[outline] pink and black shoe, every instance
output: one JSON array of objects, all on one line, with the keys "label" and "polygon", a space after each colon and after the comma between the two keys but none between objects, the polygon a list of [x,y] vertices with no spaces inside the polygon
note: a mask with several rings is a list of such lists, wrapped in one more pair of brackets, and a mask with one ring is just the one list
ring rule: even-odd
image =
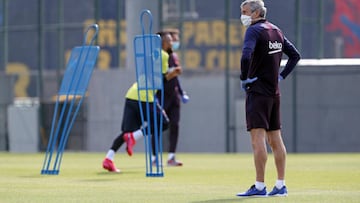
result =
[{"label": "pink and black shoe", "polygon": [[123,137],[124,141],[125,141],[127,146],[126,149],[127,152],[129,156],[132,156],[133,152],[133,147],[135,146],[136,142],[136,140],[134,138],[133,133],[125,133]]},{"label": "pink and black shoe", "polygon": [[176,160],[174,156],[173,158],[168,160],[167,163],[168,166],[181,166],[184,164],[181,162]]},{"label": "pink and black shoe", "polygon": [[103,168],[109,171],[110,172],[114,172],[119,173],[120,171],[121,170],[117,169],[115,165],[112,160],[111,160],[107,158],[104,159],[102,165],[103,163]]}]

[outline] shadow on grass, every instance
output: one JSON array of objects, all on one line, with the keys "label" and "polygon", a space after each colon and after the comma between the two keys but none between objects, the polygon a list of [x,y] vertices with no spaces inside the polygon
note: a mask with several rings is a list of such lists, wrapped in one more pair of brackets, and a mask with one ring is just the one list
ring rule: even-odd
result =
[{"label": "shadow on grass", "polygon": [[106,176],[105,175],[111,176],[109,175],[119,175],[134,174],[141,174],[141,173],[145,174],[145,170],[144,172],[139,171],[135,171],[129,170],[118,172],[120,173],[114,172],[110,172],[103,170],[105,171],[95,173],[98,175]]},{"label": "shadow on grass", "polygon": [[128,172],[122,172],[122,171],[119,173],[113,172],[109,172],[104,170],[104,171],[99,172],[95,173],[96,175],[100,177],[104,177],[104,178],[101,178],[85,179],[81,181],[88,182],[103,182],[118,181],[118,179],[111,178],[107,178],[105,177],[110,177],[121,176],[128,174],[138,174],[141,172],[132,171]]},{"label": "shadow on grass", "polygon": [[45,175],[38,173],[40,174],[26,175],[22,175],[17,177],[24,178],[37,178],[46,177],[48,177],[46,176],[51,177],[56,175]]},{"label": "shadow on grass", "polygon": [[106,176],[119,175],[123,175],[123,173],[122,172],[118,173],[114,172],[103,171],[101,172],[97,172],[96,175]]},{"label": "shadow on grass", "polygon": [[237,197],[230,199],[215,199],[211,200],[197,201],[191,202],[194,203],[227,203],[238,202],[246,200],[243,198],[235,198]]}]

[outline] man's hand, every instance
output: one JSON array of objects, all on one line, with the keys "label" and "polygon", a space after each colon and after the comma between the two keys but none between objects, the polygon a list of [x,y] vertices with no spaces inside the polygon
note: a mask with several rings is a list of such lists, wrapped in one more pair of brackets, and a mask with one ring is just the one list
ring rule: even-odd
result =
[{"label": "man's hand", "polygon": [[247,85],[252,83],[258,79],[259,78],[255,77],[253,78],[249,78],[245,80],[241,80],[241,84],[242,90],[243,88],[246,92],[247,88]]},{"label": "man's hand", "polygon": [[280,75],[278,77],[278,82],[282,81],[283,80],[285,79]]},{"label": "man's hand", "polygon": [[177,67],[170,68],[166,75],[165,76],[168,81],[177,76],[181,74],[182,73],[182,69],[181,66],[177,66]]}]

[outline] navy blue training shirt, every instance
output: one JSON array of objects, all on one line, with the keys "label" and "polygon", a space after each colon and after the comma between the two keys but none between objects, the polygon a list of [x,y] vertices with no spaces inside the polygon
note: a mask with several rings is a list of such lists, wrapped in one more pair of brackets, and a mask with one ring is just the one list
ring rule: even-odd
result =
[{"label": "navy blue training shirt", "polygon": [[300,58],[300,54],[291,42],[285,37],[280,29],[276,26],[264,19],[256,22],[248,27],[245,34],[242,57],[241,60],[241,72],[240,79],[244,80],[248,78],[259,78],[254,82],[248,85],[247,92],[256,92],[268,96],[279,95],[278,79],[280,64],[282,57],[282,53],[285,53],[289,58],[285,67],[280,75],[285,79],[289,73],[293,70]]}]

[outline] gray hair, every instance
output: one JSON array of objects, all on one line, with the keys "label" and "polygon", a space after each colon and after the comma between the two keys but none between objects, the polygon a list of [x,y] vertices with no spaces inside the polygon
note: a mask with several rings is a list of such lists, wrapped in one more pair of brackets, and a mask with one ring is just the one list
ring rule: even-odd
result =
[{"label": "gray hair", "polygon": [[246,5],[249,4],[251,11],[252,12],[256,11],[257,10],[261,11],[260,12],[260,17],[261,17],[265,18],[266,16],[267,9],[264,5],[264,4],[263,0],[245,0],[243,3],[242,1],[241,8]]}]

